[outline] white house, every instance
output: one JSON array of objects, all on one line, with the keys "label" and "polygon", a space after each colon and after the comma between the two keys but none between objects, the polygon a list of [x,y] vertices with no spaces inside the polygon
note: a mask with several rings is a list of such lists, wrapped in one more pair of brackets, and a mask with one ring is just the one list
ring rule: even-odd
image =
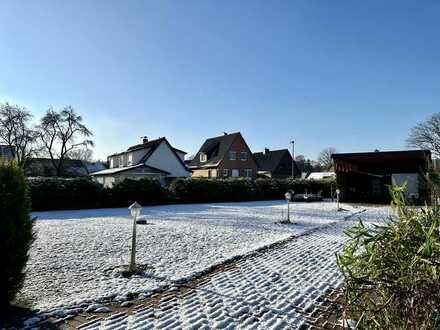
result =
[{"label": "white house", "polygon": [[319,180],[324,179],[335,178],[336,176],[335,172],[311,172],[306,178],[310,180]]},{"label": "white house", "polygon": [[140,179],[148,177],[161,180],[167,177],[186,177],[190,176],[190,172],[184,162],[185,152],[172,147],[166,138],[164,137],[149,141],[145,136],[142,143],[130,147],[124,152],[113,154],[108,157],[109,168],[89,174],[97,181],[107,187],[111,187],[116,183],[120,182],[126,179]]}]

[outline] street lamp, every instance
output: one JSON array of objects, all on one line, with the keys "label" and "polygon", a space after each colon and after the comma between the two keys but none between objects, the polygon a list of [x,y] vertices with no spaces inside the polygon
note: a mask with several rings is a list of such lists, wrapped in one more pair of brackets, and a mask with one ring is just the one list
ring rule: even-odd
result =
[{"label": "street lamp", "polygon": [[287,202],[287,221],[290,222],[290,203],[291,199],[294,194],[294,192],[293,191],[289,191],[285,193],[285,198]]},{"label": "street lamp", "polygon": [[136,221],[139,216],[141,212],[142,206],[136,202],[135,202],[128,208],[130,211],[131,215],[133,218],[133,229],[132,238],[131,255],[128,272],[132,273],[136,271],[136,264],[135,260],[136,250]]},{"label": "street lamp", "polygon": [[339,212],[340,208],[340,199],[339,194],[340,196],[340,190],[338,189],[336,189],[337,205],[337,209]]},{"label": "street lamp", "polygon": [[295,172],[294,153],[294,143],[293,139],[290,143],[292,144],[292,179],[294,179]]}]

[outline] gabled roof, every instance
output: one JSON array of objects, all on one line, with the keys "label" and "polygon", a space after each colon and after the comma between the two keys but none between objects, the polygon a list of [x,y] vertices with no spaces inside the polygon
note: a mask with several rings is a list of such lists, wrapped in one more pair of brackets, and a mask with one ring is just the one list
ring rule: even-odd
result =
[{"label": "gabled roof", "polygon": [[290,155],[289,151],[286,149],[282,149],[280,150],[272,150],[264,152],[258,152],[253,154],[258,166],[258,169],[264,171],[268,171],[272,172],[275,170],[282,159],[286,154],[286,153]]},{"label": "gabled roof", "polygon": [[[253,154],[254,158],[257,163],[259,171],[275,172],[283,157],[287,156],[292,159],[290,152],[286,149],[281,149],[279,150],[267,150],[264,152],[258,152]],[[295,173],[300,173],[299,169],[295,161],[294,163],[295,169]]]},{"label": "gabled roof", "polygon": [[151,149],[155,150],[160,144],[162,141],[166,140],[164,136],[160,138],[153,140],[151,140],[145,143],[138,144],[131,146],[125,151],[117,153],[115,153],[109,156],[109,157],[114,156],[121,155],[131,151],[133,151],[145,149]]},{"label": "gabled roof", "polygon": [[178,152],[186,154],[184,151],[174,148],[171,145],[165,137],[162,137],[157,139],[149,141],[145,143],[138,144],[130,147],[125,151],[120,153],[116,153],[109,156],[109,157],[121,155],[126,153],[129,152],[146,149],[146,153],[145,154],[142,158],[139,163],[145,163],[147,160],[154,152],[159,146],[162,142],[165,142],[169,147],[171,149],[175,156],[185,169],[188,170],[187,166],[177,153]]},{"label": "gabled roof", "polygon": [[[236,137],[241,136],[239,132],[233,133],[207,139],[191,162],[187,165],[191,168],[206,167],[214,167],[218,165],[230,148],[232,144]],[[200,154],[203,153],[207,155],[207,162],[200,162]]]},{"label": "gabled roof", "polygon": [[168,175],[170,173],[166,171],[150,166],[141,163],[136,165],[124,167],[115,168],[107,169],[92,173],[90,173],[91,176],[102,175],[109,175],[123,172],[139,168],[145,168],[149,169],[152,173],[160,173]]}]

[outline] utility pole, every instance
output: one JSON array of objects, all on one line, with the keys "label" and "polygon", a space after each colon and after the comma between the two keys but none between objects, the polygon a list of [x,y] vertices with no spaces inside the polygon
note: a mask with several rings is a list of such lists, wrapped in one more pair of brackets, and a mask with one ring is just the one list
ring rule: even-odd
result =
[{"label": "utility pole", "polygon": [[294,143],[293,139],[290,143],[292,144],[292,179],[294,179],[295,172],[294,153]]}]

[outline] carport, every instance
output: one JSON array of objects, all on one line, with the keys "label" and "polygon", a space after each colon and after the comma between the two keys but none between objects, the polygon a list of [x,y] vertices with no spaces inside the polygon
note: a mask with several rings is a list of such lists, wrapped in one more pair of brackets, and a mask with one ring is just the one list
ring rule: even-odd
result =
[{"label": "carport", "polygon": [[424,176],[431,165],[431,154],[429,150],[409,150],[407,151],[397,151],[354,153],[338,153],[332,155],[336,176],[337,185],[341,192],[340,199],[345,202],[388,203],[390,199],[388,188],[392,183],[400,185],[407,183],[407,198],[414,201],[420,201],[429,200],[429,189],[427,189]]}]

